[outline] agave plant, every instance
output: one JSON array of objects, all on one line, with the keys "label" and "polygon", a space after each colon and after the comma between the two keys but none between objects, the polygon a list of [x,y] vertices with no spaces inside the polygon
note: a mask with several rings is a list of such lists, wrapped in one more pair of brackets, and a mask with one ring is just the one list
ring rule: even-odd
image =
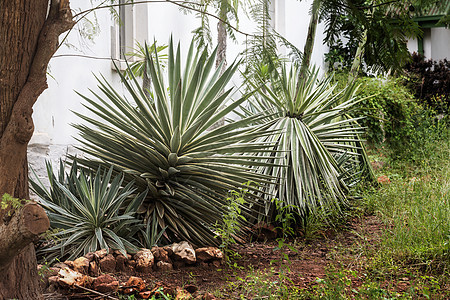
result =
[{"label": "agave plant", "polygon": [[[243,115],[265,115],[274,121],[269,129],[277,133],[257,139],[262,143],[274,143],[276,152],[285,154],[276,156],[271,153],[264,154],[269,161],[277,166],[258,166],[258,170],[262,174],[279,178],[279,185],[267,186],[268,194],[276,196],[283,207],[296,208],[299,215],[304,219],[308,214],[323,211],[324,207],[338,209],[344,204],[349,186],[366,173],[371,177],[371,170],[358,134],[362,132],[355,119],[350,118],[346,115],[355,103],[353,95],[357,87],[351,86],[339,92],[335,92],[335,86],[331,85],[332,76],[319,80],[318,70],[314,70],[299,83],[298,68],[294,65],[289,68],[285,66],[278,72],[273,72],[269,84],[259,81],[260,88],[258,93],[244,110]],[[266,212],[274,208],[267,207]],[[249,83],[256,88],[255,83]]]},{"label": "agave plant", "polygon": [[50,186],[48,190],[36,175],[34,180],[30,179],[31,189],[40,197],[40,203],[46,211],[51,223],[51,228],[55,232],[52,237],[54,244],[42,249],[47,259],[54,257],[67,257],[73,259],[87,253],[101,249],[117,249],[124,253],[137,251],[138,241],[133,238],[141,226],[141,222],[135,217],[137,210],[147,193],[134,194],[135,190],[132,186],[132,182],[122,187],[123,175],[112,176],[113,169],[111,168],[107,171],[98,170],[95,175],[87,175],[79,169],[75,160],[68,175],[64,172],[65,166],[61,161],[59,175],[56,176],[50,163],[47,162],[47,169]]},{"label": "agave plant", "polygon": [[221,222],[228,190],[236,190],[248,181],[270,183],[271,177],[252,172],[252,167],[262,163],[254,160],[252,155],[243,156],[238,154],[264,152],[268,147],[263,143],[253,142],[256,138],[271,133],[258,126],[250,125],[266,117],[253,116],[226,124],[211,130],[211,126],[239,106],[249,95],[244,95],[227,106],[232,89],[224,90],[238,67],[238,62],[233,63],[221,74],[221,68],[214,69],[216,51],[209,57],[206,51],[195,50],[192,42],[183,68],[179,44],[176,51],[170,40],[167,61],[167,76],[162,72],[157,52],[154,60],[151,55],[146,55],[146,62],[152,84],[152,99],[142,90],[132,74],[129,82],[121,75],[125,87],[131,98],[127,99],[120,95],[104,80],[99,80],[99,87],[103,95],[94,94],[94,99],[82,96],[87,102],[86,107],[96,115],[96,119],[80,114],[76,114],[93,126],[75,125],[81,136],[82,149],[94,158],[79,160],[83,165],[92,169],[111,164],[118,170],[127,174],[126,180],[134,180],[141,191],[148,188],[149,192],[141,211],[146,213],[147,221],[155,216],[161,228],[167,228],[165,236],[171,240],[186,239],[197,245],[218,244],[212,229],[216,223]]}]

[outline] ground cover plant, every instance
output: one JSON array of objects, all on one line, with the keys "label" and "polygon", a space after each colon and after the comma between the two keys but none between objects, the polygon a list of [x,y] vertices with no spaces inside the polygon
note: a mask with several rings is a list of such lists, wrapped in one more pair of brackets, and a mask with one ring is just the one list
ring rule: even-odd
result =
[{"label": "ground cover plant", "polygon": [[[156,52],[154,60],[148,52],[145,61],[152,85],[150,93],[143,91],[132,72],[128,72],[131,80],[120,74],[130,98],[123,98],[106,80],[99,80],[100,95],[93,92],[93,99],[83,95],[86,107],[102,121],[79,114],[89,125],[74,125],[80,132],[81,149],[93,158],[79,160],[80,164],[94,170],[101,166],[108,167],[113,164],[115,170],[124,172],[127,183],[133,180],[140,191],[148,190],[148,194],[140,211],[147,220],[155,216],[161,228],[166,228],[165,237],[170,241],[187,240],[197,245],[214,245],[220,243],[212,230],[226,212],[225,204],[228,191],[237,190],[246,182],[252,181],[270,185],[272,177],[251,171],[254,166],[268,164],[254,159],[256,153],[267,151],[269,145],[254,141],[258,137],[271,134],[271,130],[263,130],[265,125],[252,125],[267,117],[256,115],[229,123],[208,131],[211,127],[247,99],[249,95],[243,95],[227,106],[232,90],[225,88],[238,67],[238,61],[232,64],[222,73],[221,68],[214,69],[215,52],[211,55],[200,49],[196,49],[192,43],[185,62],[181,61],[181,50],[170,41],[168,51],[166,75],[162,69]],[[255,198],[248,197],[247,202],[255,204]],[[250,209],[248,205],[243,214],[248,214]]]}]

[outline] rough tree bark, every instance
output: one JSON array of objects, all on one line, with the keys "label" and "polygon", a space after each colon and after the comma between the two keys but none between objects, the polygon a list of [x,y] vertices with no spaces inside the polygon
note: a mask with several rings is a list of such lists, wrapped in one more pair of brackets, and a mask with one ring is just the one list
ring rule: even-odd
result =
[{"label": "rough tree bark", "polygon": [[[39,95],[47,88],[46,73],[49,61],[57,49],[59,35],[72,27],[74,23],[72,17],[68,0],[16,0],[12,1],[0,1],[0,159],[0,196],[7,193],[21,199],[29,198],[28,191],[27,147],[34,129],[32,118],[32,108]],[[23,247],[12,254],[9,248],[2,247],[0,257],[0,299],[38,299],[43,298],[40,294],[34,247],[31,242],[47,224],[48,220],[40,207],[35,204],[29,204],[14,212],[0,211],[0,238],[3,239],[8,229],[15,233],[16,248]],[[6,240],[0,240],[0,244],[8,245]],[[41,224],[27,231],[34,224]]]}]

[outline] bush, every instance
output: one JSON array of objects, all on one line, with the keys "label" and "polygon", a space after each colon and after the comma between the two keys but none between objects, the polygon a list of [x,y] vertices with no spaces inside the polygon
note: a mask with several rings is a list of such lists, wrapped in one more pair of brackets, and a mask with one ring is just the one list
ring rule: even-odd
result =
[{"label": "bush", "polygon": [[423,56],[414,52],[412,55],[412,62],[408,63],[405,67],[406,72],[408,76],[406,79],[406,86],[412,89],[416,98],[421,100],[425,104],[429,105],[435,109],[440,113],[447,112],[450,105],[450,63],[447,59],[436,61],[431,59],[425,60]]},{"label": "bush", "polygon": [[[382,80],[377,78],[363,77],[356,80],[360,86],[355,96],[361,101],[356,105],[360,108],[356,112],[355,116],[358,117],[364,116],[365,118],[359,120],[360,125],[366,128],[365,138],[371,145],[376,145],[386,141],[394,148],[408,142],[410,136],[414,130],[414,121],[412,117],[423,110],[409,90],[405,87],[396,79],[392,79]],[[341,74],[337,76],[340,86],[347,82],[348,74]]]}]

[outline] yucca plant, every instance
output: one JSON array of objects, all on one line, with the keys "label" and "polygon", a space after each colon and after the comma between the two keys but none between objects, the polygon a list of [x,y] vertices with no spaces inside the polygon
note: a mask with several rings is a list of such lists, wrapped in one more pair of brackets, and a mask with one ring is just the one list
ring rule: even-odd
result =
[{"label": "yucca plant", "polygon": [[47,260],[55,257],[73,259],[89,252],[104,249],[117,249],[124,253],[137,251],[138,241],[134,238],[141,227],[141,221],[136,218],[136,211],[146,196],[146,192],[136,194],[131,182],[122,187],[123,175],[112,176],[113,169],[106,170],[98,169],[95,174],[85,174],[74,161],[68,174],[65,173],[65,165],[60,161],[59,175],[55,175],[51,164],[47,162],[47,169],[50,187],[46,188],[37,176],[30,180],[31,188],[40,199],[39,201],[46,211],[51,223],[51,228],[54,233],[51,237],[53,242],[43,249],[43,253]]},{"label": "yucca plant", "polygon": [[[294,65],[290,67],[283,66],[280,71],[272,73],[269,82],[248,81],[255,88],[260,87],[258,93],[244,110],[243,115],[267,115],[273,122],[269,129],[277,133],[258,138],[258,142],[275,144],[273,151],[285,154],[276,156],[272,153],[263,154],[273,166],[257,166],[261,174],[278,178],[279,185],[266,186],[268,194],[276,196],[281,206],[294,208],[304,221],[309,214],[330,210],[340,210],[345,201],[349,186],[362,177],[365,171],[370,176],[370,169],[359,135],[362,131],[355,120],[346,115],[355,103],[353,96],[356,86],[351,86],[339,92],[334,91],[335,86],[331,85],[331,76],[320,80],[318,70],[314,70],[303,78],[299,80],[298,67]],[[267,206],[266,213],[275,207]],[[298,80],[303,81],[298,85]]]},{"label": "yucca plant", "polygon": [[156,52],[154,60],[151,55],[146,55],[146,62],[152,84],[152,99],[140,88],[132,74],[130,82],[121,74],[122,81],[131,99],[124,98],[105,80],[98,80],[102,95],[93,92],[94,99],[83,96],[87,103],[86,107],[96,115],[95,119],[82,114],[76,114],[91,125],[75,125],[81,136],[82,150],[94,158],[79,160],[83,165],[92,169],[111,164],[118,170],[127,174],[126,180],[134,180],[141,191],[148,188],[149,192],[141,211],[146,213],[146,220],[156,217],[161,228],[168,227],[164,235],[171,240],[184,239],[198,245],[217,244],[213,230],[216,223],[221,222],[228,191],[238,189],[246,182],[270,183],[271,177],[252,172],[253,167],[262,163],[254,160],[252,155],[243,156],[242,153],[258,153],[267,151],[267,144],[253,141],[258,137],[270,134],[267,130],[263,132],[261,126],[249,126],[262,120],[266,116],[253,116],[226,124],[211,130],[207,130],[247,99],[247,94],[225,106],[230,99],[231,89],[224,90],[238,67],[237,61],[230,65],[223,73],[214,67],[215,51],[209,57],[206,51],[198,50],[191,44],[185,63],[181,61],[180,45],[175,51],[171,40],[168,49],[167,78],[163,72]]}]

